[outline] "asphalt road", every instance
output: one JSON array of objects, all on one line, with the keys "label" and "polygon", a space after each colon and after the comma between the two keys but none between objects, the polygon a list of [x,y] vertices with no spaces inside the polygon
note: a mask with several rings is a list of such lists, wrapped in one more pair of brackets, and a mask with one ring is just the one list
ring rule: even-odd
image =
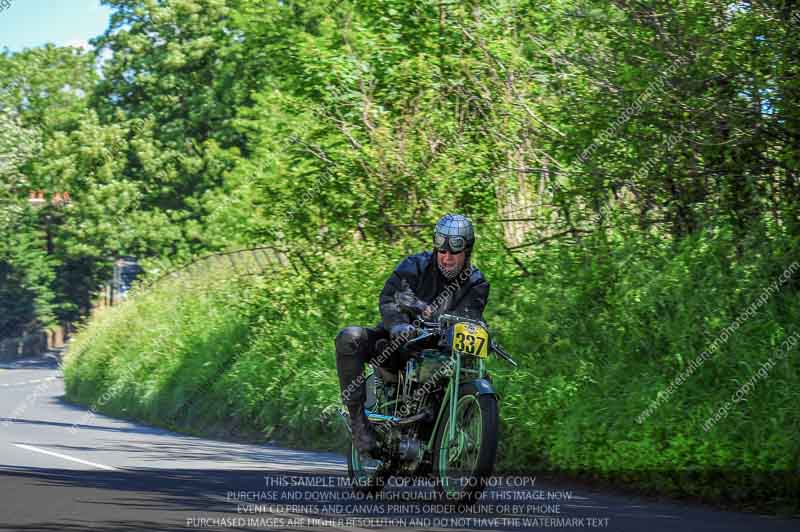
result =
[{"label": "asphalt road", "polygon": [[800,531],[800,520],[724,511],[683,503],[659,503],[572,486],[547,484],[534,478],[498,477],[473,513],[456,513],[429,488],[389,484],[382,497],[372,501],[356,498],[343,483],[347,463],[341,455],[293,450],[270,445],[239,444],[196,438],[95,414],[63,401],[63,381],[53,356],[0,366],[0,523],[0,531],[267,530],[577,530],[598,529],[618,531]]}]

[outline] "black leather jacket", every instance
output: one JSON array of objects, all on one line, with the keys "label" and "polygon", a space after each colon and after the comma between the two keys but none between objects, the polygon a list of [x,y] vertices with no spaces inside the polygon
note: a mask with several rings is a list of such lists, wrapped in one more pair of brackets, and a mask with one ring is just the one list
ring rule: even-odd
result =
[{"label": "black leather jacket", "polygon": [[443,276],[436,264],[436,259],[433,252],[426,251],[405,258],[396,268],[386,282],[379,298],[379,305],[382,321],[379,326],[388,331],[395,325],[402,323],[412,323],[412,318],[395,303],[395,293],[402,290],[403,279],[418,298],[434,307],[434,314],[427,320],[434,320],[439,314],[446,313],[482,320],[482,314],[488,300],[489,292],[489,283],[475,266],[469,265],[452,282]]}]

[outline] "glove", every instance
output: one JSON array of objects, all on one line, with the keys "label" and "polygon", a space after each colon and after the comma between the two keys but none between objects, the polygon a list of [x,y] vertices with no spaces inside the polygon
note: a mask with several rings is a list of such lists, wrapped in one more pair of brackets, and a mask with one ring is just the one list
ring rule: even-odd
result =
[{"label": "glove", "polygon": [[393,343],[399,337],[404,343],[412,339],[416,336],[416,328],[410,324],[405,323],[401,323],[395,325],[391,327],[390,331],[390,337]]},{"label": "glove", "polygon": [[415,314],[425,314],[428,310],[429,305],[419,299],[410,288],[407,281],[403,279],[401,284],[402,290],[395,292],[395,301],[401,310],[409,311]]}]

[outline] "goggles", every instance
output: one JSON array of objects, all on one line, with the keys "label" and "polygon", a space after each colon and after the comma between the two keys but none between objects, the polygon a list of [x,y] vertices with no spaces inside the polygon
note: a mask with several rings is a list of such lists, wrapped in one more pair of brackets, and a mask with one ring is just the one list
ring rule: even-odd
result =
[{"label": "goggles", "polygon": [[434,235],[434,246],[437,251],[448,251],[454,254],[460,253],[466,249],[467,245],[467,241],[465,237],[459,236],[449,236],[436,232]]}]

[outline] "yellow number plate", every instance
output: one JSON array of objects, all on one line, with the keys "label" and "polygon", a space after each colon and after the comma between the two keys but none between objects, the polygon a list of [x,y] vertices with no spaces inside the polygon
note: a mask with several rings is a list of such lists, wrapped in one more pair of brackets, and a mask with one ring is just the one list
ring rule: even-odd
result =
[{"label": "yellow number plate", "polygon": [[483,327],[479,325],[465,322],[461,322],[454,325],[452,345],[452,349],[459,352],[484,358],[488,357],[488,331]]}]

